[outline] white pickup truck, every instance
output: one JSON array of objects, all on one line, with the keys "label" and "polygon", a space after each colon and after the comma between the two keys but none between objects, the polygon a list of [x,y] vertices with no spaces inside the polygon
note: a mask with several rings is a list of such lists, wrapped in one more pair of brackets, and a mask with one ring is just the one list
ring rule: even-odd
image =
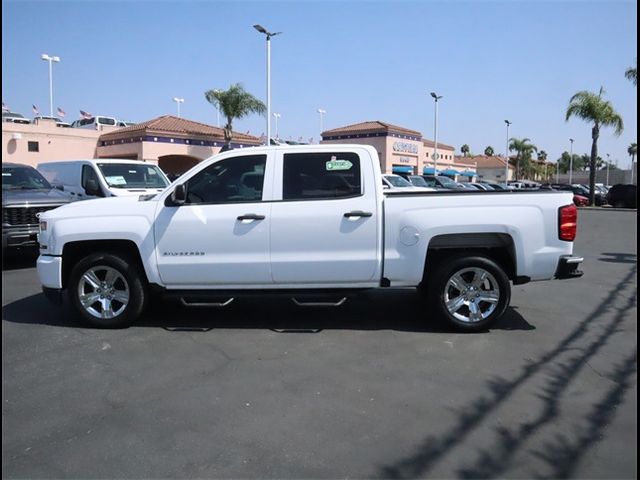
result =
[{"label": "white pickup truck", "polygon": [[360,145],[312,145],[243,148],[219,154],[197,165],[156,196],[109,198],[76,202],[40,215],[38,274],[46,296],[59,304],[66,289],[72,305],[91,324],[103,327],[124,326],[134,321],[157,293],[172,296],[186,305],[226,306],[241,294],[285,294],[299,305],[338,306],[359,290],[378,288],[417,288],[430,298],[433,312],[442,316],[459,330],[476,331],[487,328],[505,312],[510,300],[510,283],[579,277],[582,258],[571,255],[577,227],[577,212],[570,192],[384,191],[378,156],[373,148]]}]

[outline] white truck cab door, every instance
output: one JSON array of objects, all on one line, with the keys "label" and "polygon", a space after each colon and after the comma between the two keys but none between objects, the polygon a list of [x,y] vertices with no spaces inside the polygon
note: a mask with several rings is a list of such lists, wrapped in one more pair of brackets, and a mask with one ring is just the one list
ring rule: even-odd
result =
[{"label": "white truck cab door", "polygon": [[266,155],[245,154],[224,159],[211,164],[186,180],[187,200],[185,204],[178,206],[161,205],[154,226],[157,262],[161,279],[167,287],[186,288],[201,288],[214,287],[225,288],[257,286],[272,283],[269,256],[269,236],[271,203],[262,201],[265,188],[273,183],[265,180],[272,177]]},{"label": "white truck cab door", "polygon": [[279,198],[273,202],[271,213],[271,268],[275,284],[309,288],[316,286],[359,284],[375,284],[380,281],[381,221],[376,191],[378,187],[369,156],[366,152],[342,150],[338,147],[334,150],[324,150],[316,152],[288,152],[284,148],[277,158],[274,193]]}]

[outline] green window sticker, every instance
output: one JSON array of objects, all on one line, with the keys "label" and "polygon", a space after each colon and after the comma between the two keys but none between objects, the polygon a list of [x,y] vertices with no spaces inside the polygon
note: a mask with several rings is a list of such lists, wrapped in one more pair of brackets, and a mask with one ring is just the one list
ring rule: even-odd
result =
[{"label": "green window sticker", "polygon": [[350,170],[353,166],[352,162],[348,160],[339,160],[334,156],[332,156],[330,161],[326,161],[326,170],[329,171]]}]

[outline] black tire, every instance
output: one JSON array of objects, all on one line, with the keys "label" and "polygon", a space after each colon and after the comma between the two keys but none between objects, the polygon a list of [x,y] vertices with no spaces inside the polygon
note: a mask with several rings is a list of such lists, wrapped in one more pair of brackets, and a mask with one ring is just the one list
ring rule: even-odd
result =
[{"label": "black tire", "polygon": [[[131,325],[143,312],[147,302],[148,294],[146,279],[135,262],[122,254],[104,252],[90,255],[80,260],[72,269],[67,288],[70,301],[74,308],[86,322],[93,326],[101,328],[121,328]],[[90,270],[96,268],[100,272],[100,267],[107,267],[114,270],[122,276],[127,283],[118,280],[120,287],[128,288],[128,300],[126,304],[118,302],[114,299],[112,303],[123,311],[110,318],[101,318],[92,314],[81,303],[79,290],[81,282],[88,283],[81,279]],[[93,310],[99,310],[101,305],[97,302]]]},{"label": "black tire", "polygon": [[[492,325],[505,313],[510,301],[511,289],[509,280],[503,269],[493,260],[487,257],[478,255],[469,256],[457,255],[444,259],[436,265],[429,284],[429,303],[436,308],[438,315],[457,330],[467,332],[475,332],[484,331]],[[492,278],[488,278],[483,285],[492,285],[495,281],[499,292],[498,299],[492,312],[485,318],[474,321],[470,320],[464,321],[452,314],[447,307],[445,297],[458,289],[448,284],[450,279],[457,273],[463,272],[464,278],[472,278],[473,271],[467,271],[473,269],[488,272]],[[471,301],[481,309],[486,308],[485,312],[480,311],[482,315],[489,312],[493,303],[485,302],[472,298]],[[473,317],[470,307],[463,305],[455,313],[461,316],[465,316],[465,308],[468,317]],[[479,296],[490,293],[480,287],[475,296]],[[474,292],[469,292],[461,296],[468,295],[473,298]]]}]

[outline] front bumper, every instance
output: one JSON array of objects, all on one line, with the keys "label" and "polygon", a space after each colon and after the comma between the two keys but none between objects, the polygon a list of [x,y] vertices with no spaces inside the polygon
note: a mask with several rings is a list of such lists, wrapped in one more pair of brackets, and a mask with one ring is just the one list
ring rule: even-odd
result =
[{"label": "front bumper", "polygon": [[585,258],[571,255],[564,255],[560,257],[554,278],[557,279],[565,279],[578,278],[583,276],[584,272],[578,269],[580,265],[584,260]]},{"label": "front bumper", "polygon": [[38,224],[33,226],[17,227],[3,227],[2,232],[2,248],[15,247],[36,247],[38,244],[37,236],[39,232]]},{"label": "front bumper", "polygon": [[54,289],[62,289],[62,256],[40,255],[37,260],[37,271],[40,282],[43,287]]}]

